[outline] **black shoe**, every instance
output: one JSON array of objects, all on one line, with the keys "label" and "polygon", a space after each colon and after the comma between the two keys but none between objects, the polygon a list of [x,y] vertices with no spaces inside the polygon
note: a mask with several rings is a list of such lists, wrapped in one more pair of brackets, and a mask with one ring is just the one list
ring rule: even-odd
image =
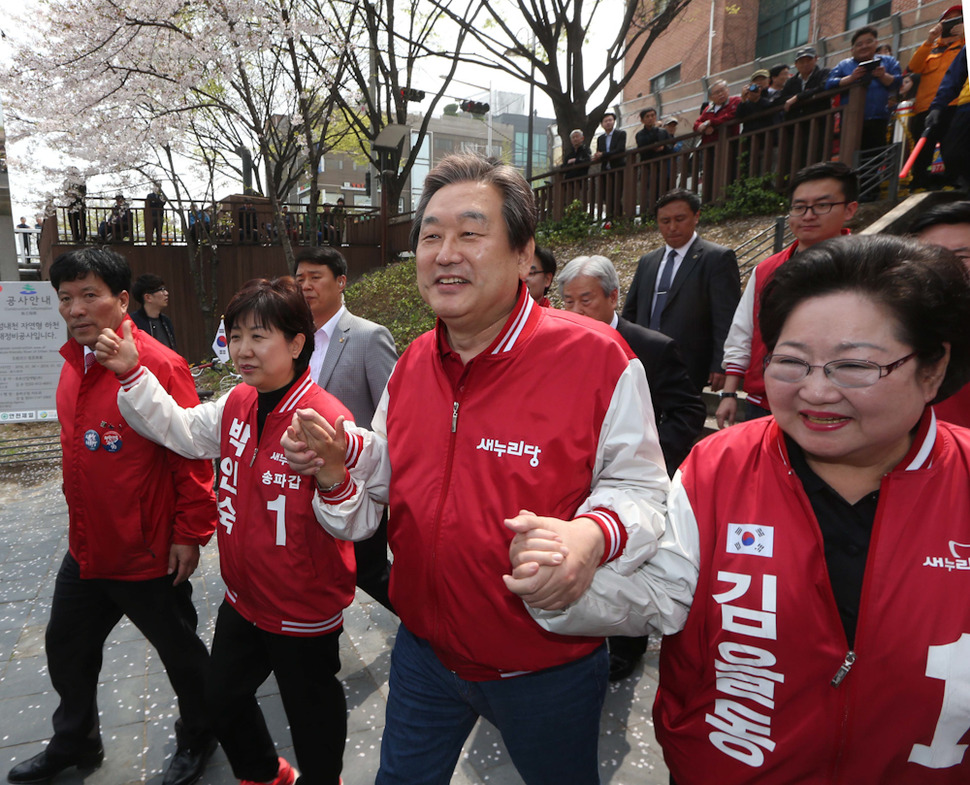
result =
[{"label": "black shoe", "polygon": [[163,778],[163,785],[192,785],[202,776],[207,762],[216,749],[218,742],[214,737],[209,737],[206,741],[192,747],[179,747],[176,751]]},{"label": "black shoe", "polygon": [[615,682],[620,681],[632,675],[636,667],[640,660],[639,656],[632,658],[627,658],[611,653],[609,667],[609,682]]},{"label": "black shoe", "polygon": [[8,782],[18,784],[34,784],[47,783],[58,774],[67,769],[75,766],[79,769],[93,770],[100,766],[104,758],[104,748],[99,744],[98,748],[92,752],[70,755],[49,754],[46,749],[28,760],[14,766],[7,775]]}]

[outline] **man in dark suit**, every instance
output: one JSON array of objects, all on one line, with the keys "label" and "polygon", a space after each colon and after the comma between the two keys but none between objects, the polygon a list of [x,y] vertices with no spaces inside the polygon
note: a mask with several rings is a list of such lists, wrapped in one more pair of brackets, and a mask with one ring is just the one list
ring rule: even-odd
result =
[{"label": "man in dark suit", "polygon": [[[706,407],[695,390],[674,340],[658,332],[643,327],[618,316],[616,310],[619,292],[619,278],[611,261],[603,256],[580,256],[570,261],[560,273],[558,279],[564,309],[601,321],[614,327],[638,357],[645,370],[668,474],[672,476],[701,433],[706,417]],[[647,636],[632,638],[612,636],[609,640],[610,662],[609,680],[618,681],[630,676],[646,650]]]},{"label": "man in dark suit", "polygon": [[[347,279],[347,263],[340,252],[330,247],[303,247],[296,255],[295,275],[314,318],[315,344],[310,363],[311,374],[323,388],[339,399],[351,412],[357,425],[369,429],[375,411],[397,359],[393,337],[385,327],[351,314],[342,301]],[[357,563],[357,586],[393,612],[388,593],[390,566],[387,558],[386,511],[378,532],[371,538],[354,544]]]},{"label": "man in dark suit", "polygon": [[600,162],[604,171],[616,167],[623,167],[623,155],[626,149],[626,131],[619,129],[615,129],[616,115],[612,112],[606,112],[601,121],[604,133],[597,138],[597,150],[593,157],[593,162]]},{"label": "man in dark suit", "polygon": [[666,245],[641,257],[621,314],[625,319],[661,332],[675,340],[687,364],[690,378],[699,393],[707,383],[715,392],[724,385],[724,374],[721,366],[723,345],[740,297],[740,276],[734,251],[699,238],[695,230],[699,219],[700,199],[695,193],[676,188],[659,198],[656,209],[657,223]]},{"label": "man in dark suit", "polygon": [[558,281],[565,310],[584,315],[610,325],[617,330],[637,356],[644,368],[650,389],[661,445],[668,471],[671,476],[686,456],[703,429],[706,416],[706,408],[694,387],[675,341],[659,332],[645,328],[620,317],[616,312],[619,294],[619,278],[611,261],[603,256],[579,256],[569,262],[559,274]]}]

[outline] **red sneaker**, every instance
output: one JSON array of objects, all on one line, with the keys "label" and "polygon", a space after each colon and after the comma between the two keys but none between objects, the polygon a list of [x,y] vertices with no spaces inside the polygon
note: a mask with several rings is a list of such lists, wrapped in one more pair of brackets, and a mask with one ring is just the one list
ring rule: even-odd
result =
[{"label": "red sneaker", "polygon": [[[280,756],[278,772],[276,778],[267,785],[294,785],[298,772],[284,759]],[[248,780],[241,780],[239,785],[262,785],[264,784]]]}]

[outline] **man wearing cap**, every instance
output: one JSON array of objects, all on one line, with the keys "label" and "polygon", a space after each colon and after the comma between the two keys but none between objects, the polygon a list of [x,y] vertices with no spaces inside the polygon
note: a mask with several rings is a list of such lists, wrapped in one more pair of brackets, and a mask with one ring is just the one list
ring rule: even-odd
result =
[{"label": "man wearing cap", "polygon": [[747,132],[765,129],[775,125],[778,119],[775,114],[767,113],[773,106],[766,96],[764,89],[753,81],[744,90],[742,94],[742,101],[737,110],[736,118],[743,123],[743,131]]},{"label": "man wearing cap", "polygon": [[781,93],[784,110],[788,118],[793,118],[807,115],[829,108],[829,99],[812,99],[816,94],[825,90],[829,69],[819,68],[816,50],[812,47],[804,47],[796,53],[795,65],[796,73],[786,83]]},{"label": "man wearing cap", "polygon": [[[909,129],[914,141],[923,134],[927,113],[947,70],[964,45],[964,28],[961,5],[953,5],[942,14],[939,22],[929,30],[927,38],[914,53],[908,65],[908,71],[921,75],[913,109],[914,114],[909,121]],[[956,106],[952,103],[942,109],[940,121],[930,132],[925,145],[913,166],[912,188],[942,187],[951,177],[945,177],[942,181],[928,171],[937,142],[941,141],[944,130],[948,127]]]},{"label": "man wearing cap", "polygon": [[[679,122],[676,116],[668,116],[661,122],[664,128],[673,140],[675,139],[678,131]],[[683,148],[683,142],[674,141],[670,148],[672,152],[680,152]]]}]

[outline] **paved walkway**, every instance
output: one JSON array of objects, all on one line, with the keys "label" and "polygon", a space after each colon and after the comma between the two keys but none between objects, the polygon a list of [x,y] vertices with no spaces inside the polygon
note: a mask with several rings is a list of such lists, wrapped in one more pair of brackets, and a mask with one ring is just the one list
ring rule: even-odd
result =
[{"label": "paved walkway", "polygon": [[[0,777],[15,763],[41,751],[51,732],[50,718],[57,701],[47,676],[44,637],[55,575],[67,547],[67,509],[60,491],[59,469],[39,472],[28,484],[0,476]],[[127,785],[131,783],[161,784],[163,767],[176,746],[172,729],[176,713],[174,697],[158,656],[129,622],[117,626],[106,648],[99,697],[106,761],[100,769],[83,778],[73,769],[55,780],[55,785]],[[395,617],[362,593],[347,612],[341,650],[342,672],[350,713],[343,779],[347,785],[371,785],[378,765],[386,699],[390,652],[396,630]],[[655,653],[649,654],[640,672],[610,689],[601,723],[600,749],[602,782],[614,785],[667,785],[667,774],[654,735],[650,713],[657,677]],[[521,783],[493,726],[480,721],[466,745],[452,783],[463,785],[515,785]],[[224,591],[219,572],[215,540],[204,550],[200,568],[193,579],[203,641],[210,644],[216,612]],[[260,691],[262,707],[282,754],[293,760],[287,725],[275,683],[271,678]],[[220,749],[200,782],[204,785],[229,785],[236,782]]]}]

